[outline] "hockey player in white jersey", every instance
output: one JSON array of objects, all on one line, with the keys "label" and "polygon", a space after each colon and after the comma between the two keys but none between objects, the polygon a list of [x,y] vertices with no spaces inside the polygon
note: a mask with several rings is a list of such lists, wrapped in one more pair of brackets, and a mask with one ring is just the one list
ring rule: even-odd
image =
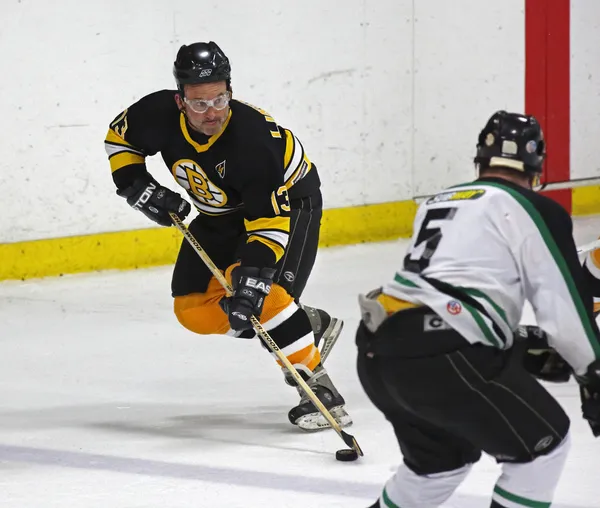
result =
[{"label": "hockey player in white jersey", "polygon": [[367,395],[393,425],[405,462],[385,485],[381,496],[372,507],[432,508],[443,504],[463,480],[484,451],[502,464],[502,473],[494,487],[491,508],[549,507],[569,449],[569,419],[557,401],[523,368],[521,352],[513,347],[525,300],[531,302],[539,326],[547,332],[548,342],[572,368],[581,386],[583,414],[596,436],[600,431],[600,335],[592,314],[592,296],[573,243],[571,218],[562,206],[530,189],[542,171],[546,145],[539,124],[532,116],[496,111],[479,136],[475,160],[479,179],[436,194],[421,205],[414,220],[414,234],[403,263],[391,281],[359,299],[363,318],[357,331],[359,377]]}]

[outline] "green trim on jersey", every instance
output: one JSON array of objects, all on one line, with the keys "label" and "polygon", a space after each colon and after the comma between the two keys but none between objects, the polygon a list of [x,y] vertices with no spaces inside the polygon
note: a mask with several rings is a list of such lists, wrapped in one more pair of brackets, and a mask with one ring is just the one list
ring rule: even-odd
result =
[{"label": "green trim on jersey", "polygon": [[476,309],[467,303],[461,300],[462,305],[466,308],[473,318],[488,341],[494,346],[501,349],[502,342],[496,338],[496,334],[492,331],[482,317],[481,313]]},{"label": "green trim on jersey", "polygon": [[590,320],[582,300],[566,262],[543,218],[531,201],[521,194],[510,187],[494,182],[479,181],[467,185],[474,186],[487,186],[503,190],[513,197],[524,209],[529,215],[539,231],[558,268],[567,286],[573,302],[589,342],[596,356],[600,358],[600,345],[593,330]]},{"label": "green trim on jersey", "polygon": [[420,286],[413,282],[403,277],[398,273],[396,273],[394,277],[394,281],[398,283],[409,287],[420,288]]},{"label": "green trim on jersey", "polygon": [[546,502],[536,501],[521,497],[506,491],[499,487],[495,485],[494,491],[497,495],[505,499],[514,503],[519,504],[525,507],[532,508],[548,508],[551,506],[551,502]]},{"label": "green trim on jersey", "polygon": [[[484,317],[488,317],[492,322],[493,320],[490,316],[486,316],[471,305],[461,299],[459,299],[462,306],[468,311],[488,342],[493,346],[498,348],[502,348],[503,341],[502,338],[498,338],[496,334],[490,328],[485,321]],[[422,287],[412,281],[404,278],[397,272],[394,277],[394,281],[401,285],[422,289]],[[446,295],[451,299],[456,300],[457,298],[453,296],[436,289],[439,292]],[[486,300],[491,301],[488,297]]]},{"label": "green trim on jersey", "polygon": [[457,289],[458,289],[466,293],[471,296],[484,299],[493,307],[496,312],[503,320],[506,324],[510,326],[505,312],[501,307],[492,300],[489,296],[477,289],[458,286]]}]

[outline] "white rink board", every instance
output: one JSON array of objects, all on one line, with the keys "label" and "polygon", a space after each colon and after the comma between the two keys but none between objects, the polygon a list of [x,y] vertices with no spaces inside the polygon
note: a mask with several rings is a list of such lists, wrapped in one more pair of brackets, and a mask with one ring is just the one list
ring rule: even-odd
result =
[{"label": "white rink board", "polygon": [[[244,0],[217,1],[107,0],[86,3],[85,8],[74,0],[4,2],[0,56],[7,79],[2,81],[0,136],[0,187],[4,190],[0,223],[0,243],[153,227],[153,223],[133,212],[115,192],[103,143],[109,122],[132,102],[155,90],[175,87],[170,68],[180,44],[214,38],[232,60],[234,95],[268,110],[281,125],[292,128],[321,172],[326,209],[401,200],[472,176],[472,157],[479,130],[493,111],[500,108],[523,108],[524,26],[523,0],[490,3],[479,0],[428,0],[413,10],[413,0],[342,0],[290,2],[262,0],[259,7]],[[149,169],[162,184],[176,187],[159,156],[149,162]]]}]

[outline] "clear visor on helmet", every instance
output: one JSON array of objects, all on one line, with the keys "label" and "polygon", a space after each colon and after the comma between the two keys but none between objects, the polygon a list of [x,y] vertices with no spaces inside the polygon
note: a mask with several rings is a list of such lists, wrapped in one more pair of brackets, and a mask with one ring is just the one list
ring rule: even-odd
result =
[{"label": "clear visor on helmet", "polygon": [[185,96],[183,100],[195,113],[205,113],[211,107],[219,111],[225,109],[229,103],[231,97],[229,90],[219,95],[212,99],[189,99]]}]

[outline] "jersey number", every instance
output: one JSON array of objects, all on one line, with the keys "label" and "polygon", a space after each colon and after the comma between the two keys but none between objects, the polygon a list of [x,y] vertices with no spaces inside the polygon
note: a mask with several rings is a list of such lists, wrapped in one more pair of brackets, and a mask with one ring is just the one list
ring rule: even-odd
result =
[{"label": "jersey number", "polygon": [[287,188],[284,186],[280,186],[277,190],[272,192],[271,196],[271,200],[273,208],[275,215],[279,215],[283,212],[288,212],[291,210]]},{"label": "jersey number", "polygon": [[440,227],[428,227],[431,221],[438,220],[451,220],[454,218],[457,208],[436,208],[428,211],[423,221],[412,250],[418,249],[421,244],[425,243],[422,253],[419,258],[413,259],[410,253],[404,258],[404,269],[416,273],[421,273],[430,263],[430,261],[442,238],[442,232]]}]

